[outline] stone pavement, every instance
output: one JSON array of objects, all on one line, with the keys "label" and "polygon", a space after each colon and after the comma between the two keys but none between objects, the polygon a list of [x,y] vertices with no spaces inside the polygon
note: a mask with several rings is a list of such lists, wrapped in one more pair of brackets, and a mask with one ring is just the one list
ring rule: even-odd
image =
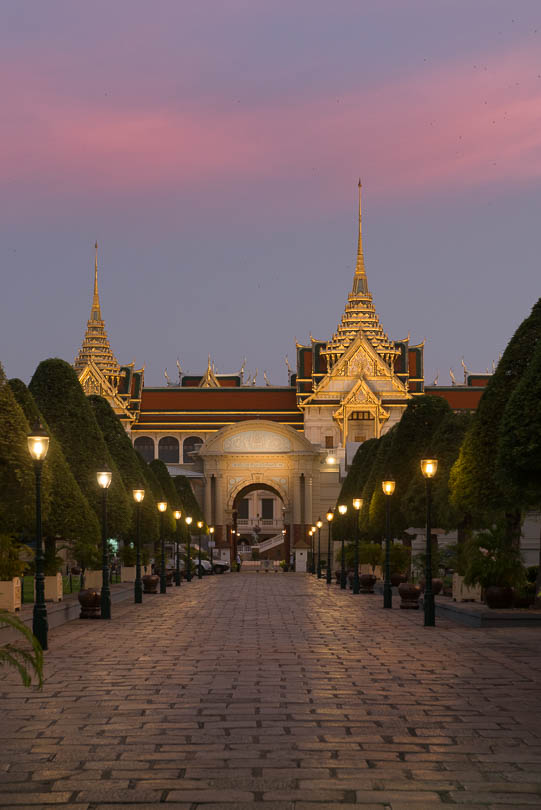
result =
[{"label": "stone pavement", "polygon": [[44,691],[24,690],[11,672],[0,674],[0,808],[154,808],[159,804],[176,810],[261,807],[265,810],[322,810],[357,807],[366,810],[421,810],[454,806],[471,809],[541,808],[541,670],[539,630],[472,629],[441,620],[436,628],[423,628],[421,612],[382,611],[380,596],[354,596],[305,574],[228,574],[169,589],[167,595],[145,596],[144,605],[116,605],[111,622],[72,622],[50,632]]}]

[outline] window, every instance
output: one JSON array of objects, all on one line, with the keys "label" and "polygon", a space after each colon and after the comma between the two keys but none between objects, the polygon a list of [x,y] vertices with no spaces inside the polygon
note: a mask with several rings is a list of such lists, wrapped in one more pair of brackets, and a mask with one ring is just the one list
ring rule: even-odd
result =
[{"label": "window", "polygon": [[134,442],[134,447],[144,460],[145,462],[150,463],[154,458],[154,443],[153,439],[149,437],[145,437],[141,436],[136,438]]},{"label": "window", "polygon": [[267,520],[273,520],[274,516],[274,498],[261,498],[261,515],[262,519]]},{"label": "window", "polygon": [[244,498],[238,503],[237,512],[237,518],[243,520],[248,520],[249,516],[249,499]]},{"label": "window", "polygon": [[333,449],[334,445],[334,443],[333,436],[325,436],[325,448],[328,449]]},{"label": "window", "polygon": [[175,437],[169,436],[160,439],[158,445],[158,458],[165,463],[170,463],[179,464],[179,442]]},{"label": "window", "polygon": [[191,436],[184,440],[183,447],[183,464],[189,464],[194,463],[195,459],[193,454],[200,448],[204,441],[199,437],[195,436]]}]

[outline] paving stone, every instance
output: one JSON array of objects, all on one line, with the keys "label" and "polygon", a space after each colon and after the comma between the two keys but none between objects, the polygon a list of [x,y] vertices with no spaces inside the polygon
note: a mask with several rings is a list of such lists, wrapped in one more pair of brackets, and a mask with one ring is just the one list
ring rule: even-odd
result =
[{"label": "paving stone", "polygon": [[323,810],[358,807],[386,810],[422,810],[452,805],[488,810],[541,806],[541,755],[539,631],[470,629],[439,620],[436,629],[423,628],[422,613],[382,610],[380,597],[359,598],[306,576],[269,578],[229,575],[209,578],[139,605],[115,605],[111,623],[72,622],[50,631],[44,691],[24,690],[11,672],[0,672],[0,709],[3,737],[0,741],[0,807],[13,808],[58,806],[80,810],[110,810],[121,807],[154,808],[161,804],[176,810],[252,810],[254,802],[269,810]]}]

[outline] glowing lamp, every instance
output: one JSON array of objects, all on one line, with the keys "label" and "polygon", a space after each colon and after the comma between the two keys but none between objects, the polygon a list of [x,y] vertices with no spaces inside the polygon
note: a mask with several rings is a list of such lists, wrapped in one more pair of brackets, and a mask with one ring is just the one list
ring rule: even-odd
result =
[{"label": "glowing lamp", "polygon": [[108,489],[111,483],[112,477],[112,471],[105,466],[102,470],[97,472],[97,481],[99,486],[103,489]]},{"label": "glowing lamp", "polygon": [[161,512],[162,513],[166,511],[167,507],[167,502],[163,502],[163,501],[157,503],[157,507],[160,513]]},{"label": "glowing lamp", "polygon": [[363,504],[363,499],[361,498],[354,498],[353,501],[353,508],[357,510],[358,511],[362,508]]},{"label": "glowing lamp", "polygon": [[382,482],[382,489],[385,495],[390,496],[394,493],[395,489],[395,481],[393,480],[385,480],[383,481]]},{"label": "glowing lamp", "polygon": [[47,454],[50,439],[47,433],[43,429],[39,423],[37,423],[30,434],[28,434],[27,439],[28,449],[33,460],[38,461],[42,461]]},{"label": "glowing lamp", "polygon": [[133,496],[134,500],[136,503],[140,503],[143,501],[145,494],[145,490],[143,489],[134,489],[133,492]]},{"label": "glowing lamp", "polygon": [[420,460],[421,470],[424,477],[428,479],[433,478],[437,472],[438,460],[433,458],[428,458]]}]

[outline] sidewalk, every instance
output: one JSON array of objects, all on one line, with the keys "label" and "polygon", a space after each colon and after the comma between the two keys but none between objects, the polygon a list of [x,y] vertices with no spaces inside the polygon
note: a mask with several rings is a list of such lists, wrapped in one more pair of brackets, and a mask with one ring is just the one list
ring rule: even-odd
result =
[{"label": "sidewalk", "polygon": [[145,598],[142,606],[126,601],[115,608],[111,622],[73,621],[51,631],[43,693],[21,688],[12,672],[0,671],[0,715],[3,719],[0,747],[0,808],[60,807],[80,810],[167,807],[181,810],[259,807],[263,810],[324,810],[359,807],[365,810],[424,810],[454,806],[471,810],[512,810],[541,806],[541,665],[538,630],[474,629],[440,619],[435,629],[422,627],[422,611],[383,611],[379,595],[354,595],[309,576],[230,576],[207,578]]}]

